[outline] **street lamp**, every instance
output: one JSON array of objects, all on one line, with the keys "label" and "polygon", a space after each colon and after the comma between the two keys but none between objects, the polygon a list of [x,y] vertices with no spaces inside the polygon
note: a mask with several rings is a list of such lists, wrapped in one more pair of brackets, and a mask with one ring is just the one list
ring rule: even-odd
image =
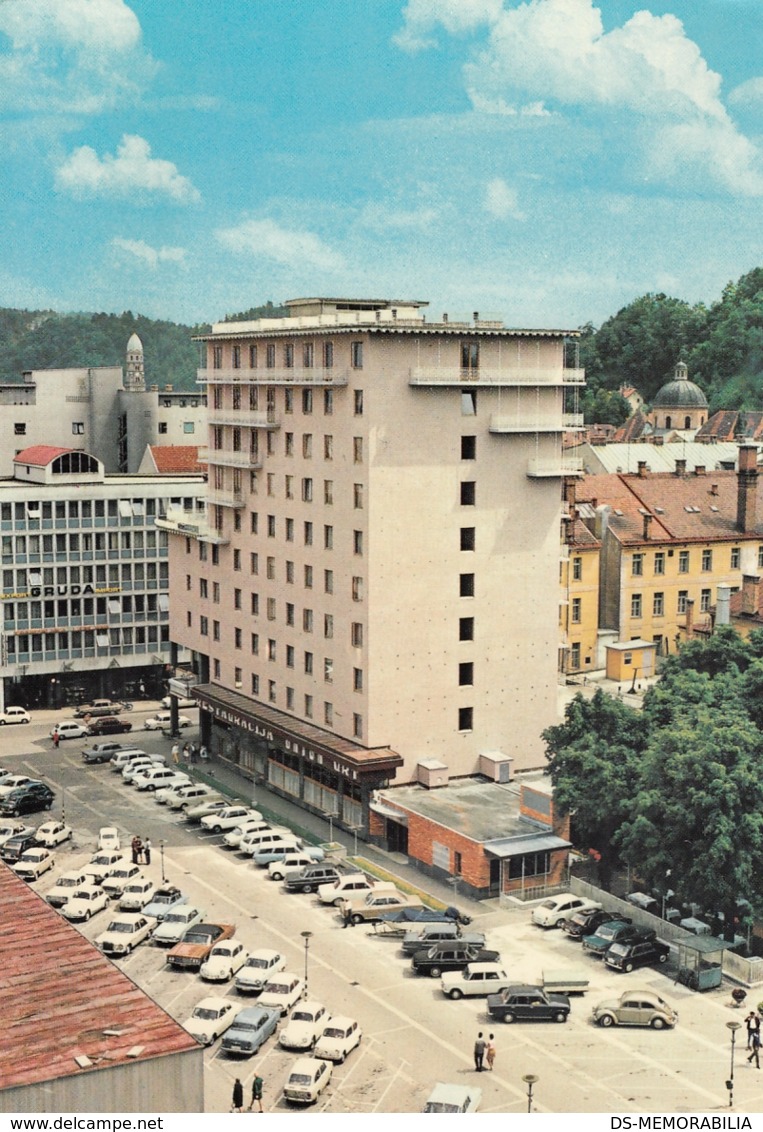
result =
[{"label": "street lamp", "polygon": [[734,1075],[735,1045],[735,1041],[736,1031],[741,1028],[741,1023],[734,1021],[729,1021],[725,1024],[731,1033],[731,1050],[730,1073],[729,1079],[725,1082],[729,1096],[729,1107],[732,1107],[733,1103]]},{"label": "street lamp", "polygon": [[304,962],[304,997],[307,998],[308,992],[308,968],[309,942],[313,933],[308,930],[303,930],[301,934],[304,940],[305,953]]},{"label": "street lamp", "polygon": [[159,845],[160,849],[161,867],[161,873],[162,883],[165,884],[167,879],[165,874],[164,855],[164,847],[165,843],[164,840],[160,840]]},{"label": "street lamp", "polygon": [[534,1074],[524,1074],[522,1080],[527,1084],[527,1092],[528,1100],[527,1109],[528,1115],[532,1110],[533,1087],[540,1078]]}]

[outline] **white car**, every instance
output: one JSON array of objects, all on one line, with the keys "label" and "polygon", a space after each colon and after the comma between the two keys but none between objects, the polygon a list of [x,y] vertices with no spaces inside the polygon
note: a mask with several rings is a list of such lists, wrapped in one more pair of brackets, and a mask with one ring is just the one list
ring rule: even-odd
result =
[{"label": "white car", "polygon": [[31,722],[31,716],[24,708],[16,706],[10,706],[0,713],[0,725],[11,724],[27,724]]},{"label": "white car", "polygon": [[289,1020],[279,1033],[278,1042],[282,1048],[302,1050],[310,1050],[331,1017],[323,1004],[315,1001],[305,1000],[297,1004],[292,1010]]},{"label": "white car", "polygon": [[138,758],[146,758],[158,765],[163,765],[165,762],[164,756],[158,755],[153,755],[143,750],[136,747],[130,747],[116,752],[110,759],[110,767],[113,773],[121,772],[127,764]]},{"label": "white car", "polygon": [[[144,725],[144,729],[151,730],[161,730],[171,727],[171,716],[169,711],[165,711],[156,714],[156,715],[145,720]],[[178,728],[186,728],[192,726],[192,721],[188,716],[179,715],[177,723]]]},{"label": "white car", "polygon": [[88,726],[75,720],[69,720],[63,721],[50,730],[50,736],[52,737],[57,733],[60,740],[81,738],[85,738],[91,734]]},{"label": "white car", "polygon": [[174,783],[170,782],[166,785],[156,788],[154,795],[154,801],[159,805],[165,805],[169,807],[170,802],[177,797],[180,792],[195,784],[187,775],[184,775],[185,781],[179,781]]},{"label": "white car", "polygon": [[512,984],[512,980],[503,968],[496,963],[488,962],[474,962],[469,964],[462,970],[445,971],[441,977],[441,989],[448,998],[455,1000],[465,997],[485,997],[489,994],[497,993]]},{"label": "white car", "polygon": [[52,820],[42,824],[37,830],[35,835],[38,843],[49,848],[52,848],[72,838],[73,834],[72,828],[60,821]]},{"label": "white car", "polygon": [[240,805],[230,805],[214,813],[201,818],[201,825],[202,829],[215,834],[219,834],[226,830],[232,829],[248,818],[256,818],[260,820],[262,815],[248,807]]},{"label": "white car", "polygon": [[119,830],[115,827],[101,827],[99,831],[98,844],[98,849],[106,851],[119,852],[121,849]]},{"label": "white car", "polygon": [[135,775],[132,783],[138,791],[152,791],[173,785],[187,784],[191,781],[188,775],[165,767],[143,771]]},{"label": "white car", "polygon": [[270,829],[270,824],[261,817],[255,817],[243,821],[225,834],[223,838],[223,843],[224,847],[234,849],[240,848],[242,840],[250,834]]},{"label": "white car", "polygon": [[292,1007],[298,1002],[302,995],[304,987],[303,980],[292,973],[282,971],[272,976],[266,984],[259,999],[259,1005],[280,1010],[281,1015],[285,1016]]},{"label": "white car", "polygon": [[18,820],[6,820],[0,821],[0,846],[6,841],[13,837],[36,833],[34,827],[27,825],[24,821]]},{"label": "white car", "polygon": [[4,797],[19,787],[25,786],[29,783],[40,780],[30,778],[30,776],[22,775],[5,774],[0,780],[0,797]]},{"label": "white car", "polygon": [[241,993],[259,993],[273,976],[284,969],[286,965],[286,958],[275,950],[261,949],[251,953],[243,967],[239,971],[235,981],[235,989]]},{"label": "white car", "polygon": [[208,957],[202,964],[199,971],[201,978],[208,981],[228,981],[245,963],[248,958],[249,953],[239,941],[232,939],[214,945]]},{"label": "white car", "polygon": [[93,856],[88,864],[83,867],[83,871],[90,877],[93,883],[101,885],[104,879],[109,876],[114,869],[120,867],[126,860],[120,851],[112,850],[103,850],[98,852]]},{"label": "white car", "polygon": [[63,906],[62,913],[69,920],[89,920],[91,916],[108,907],[109,903],[109,898],[106,892],[97,884],[89,883],[75,890]]},{"label": "white car", "polygon": [[180,904],[171,908],[166,914],[156,929],[153,938],[154,943],[161,946],[173,946],[180,941],[186,930],[205,920],[206,912],[188,904]]},{"label": "white car", "polygon": [[342,1063],[350,1052],[360,1044],[362,1037],[362,1031],[357,1021],[346,1016],[334,1016],[325,1026],[314,1047],[314,1056],[337,1063]]},{"label": "white car", "polygon": [[288,853],[280,860],[272,860],[268,866],[268,875],[270,879],[277,881],[283,880],[290,873],[298,873],[304,868],[316,863],[316,857],[308,852],[302,850],[295,853]]},{"label": "white car", "polygon": [[229,806],[229,801],[219,796],[212,795],[201,799],[194,800],[184,809],[183,814],[184,820],[189,823],[199,822],[205,816],[218,813]]},{"label": "white car", "polygon": [[113,917],[107,929],[94,940],[96,946],[109,955],[127,955],[142,942],[150,937],[156,925],[156,921],[139,913],[122,913]]},{"label": "white car", "polygon": [[284,1097],[292,1103],[311,1104],[317,1100],[321,1093],[329,1084],[332,1073],[332,1064],[322,1059],[307,1057],[297,1059],[293,1066],[284,1088]]},{"label": "white car", "polygon": [[560,927],[566,920],[576,913],[601,909],[601,903],[570,893],[555,894],[544,901],[532,911],[532,922],[536,925],[546,928]]},{"label": "white car", "polygon": [[293,831],[286,827],[276,826],[269,826],[268,828],[256,831],[251,831],[242,838],[239,847],[239,853],[250,856],[273,845],[279,845],[290,844],[294,851],[301,847]]},{"label": "white car", "polygon": [[[198,701],[189,697],[177,697],[177,705],[179,709],[188,708],[195,708],[199,706]],[[171,706],[171,696],[165,696],[161,701],[162,708],[169,710]]]},{"label": "white car", "polygon": [[119,904],[121,910],[134,912],[143,911],[153,898],[156,890],[153,881],[149,878],[138,876],[125,885]]},{"label": "white car", "polygon": [[35,881],[54,866],[55,858],[49,849],[44,847],[33,847],[23,853],[17,863],[12,866],[13,870],[18,876],[27,881]]},{"label": "white car", "polygon": [[364,873],[353,873],[344,875],[334,882],[320,885],[318,889],[318,895],[320,902],[338,907],[344,898],[354,899],[372,891],[374,885]]},{"label": "white car", "polygon": [[128,783],[132,783],[137,775],[145,771],[151,770],[156,768],[157,764],[152,760],[146,756],[141,756],[134,759],[128,760],[122,768],[121,773],[124,782]]},{"label": "white car", "polygon": [[201,1000],[194,1009],[190,1017],[183,1024],[185,1029],[202,1045],[210,1045],[231,1026],[239,1009],[231,999],[210,996]]},{"label": "white car", "polygon": [[45,896],[47,903],[54,907],[62,907],[76,891],[89,883],[89,879],[81,869],[75,869],[64,872],[60,875]]},{"label": "white car", "polygon": [[211,787],[201,783],[192,783],[174,791],[167,801],[168,809],[177,810],[185,810],[191,806],[201,804],[203,800],[216,800],[221,799],[221,795]]},{"label": "white car", "polygon": [[131,862],[128,858],[124,858],[112,868],[108,875],[103,878],[101,885],[111,899],[119,899],[122,895],[126,885],[142,876],[140,866]]}]

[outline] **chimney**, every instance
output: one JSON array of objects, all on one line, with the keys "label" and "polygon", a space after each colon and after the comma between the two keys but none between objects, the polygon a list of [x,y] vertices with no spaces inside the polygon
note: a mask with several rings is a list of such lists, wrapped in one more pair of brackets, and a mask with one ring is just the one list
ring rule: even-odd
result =
[{"label": "chimney", "polygon": [[730,586],[726,584],[718,584],[717,591],[715,626],[726,625],[730,624]]},{"label": "chimney", "polygon": [[648,468],[646,459],[638,462],[638,476],[645,479],[648,474]]},{"label": "chimney", "polygon": [[712,483],[711,485],[710,494],[713,496],[718,496],[719,492],[719,487],[718,483]]},{"label": "chimney", "polygon": [[706,467],[702,465],[696,465],[694,471],[695,476],[704,476],[706,473]]},{"label": "chimney", "polygon": [[650,529],[653,517],[653,516],[649,514],[645,514],[643,517],[643,539],[647,541],[650,537]]},{"label": "chimney", "polygon": [[747,616],[754,616],[758,615],[760,607],[760,576],[756,575],[743,575],[742,580],[742,591],[741,612]]},{"label": "chimney", "polygon": [[474,310],[473,315],[473,321],[476,325],[477,324],[479,320],[479,312]]},{"label": "chimney", "polygon": [[444,312],[442,316],[442,320],[443,324],[447,324],[449,318],[448,313]]},{"label": "chimney", "polygon": [[744,444],[739,447],[737,498],[737,529],[745,533],[751,532],[756,524],[758,467],[757,462],[757,449],[755,445]]},{"label": "chimney", "polygon": [[687,599],[686,606],[686,610],[685,633],[687,638],[691,638],[693,634],[694,599]]},{"label": "chimney", "polygon": [[595,525],[594,534],[598,539],[603,540],[606,534],[609,524],[611,509],[610,505],[604,504],[596,509],[595,518]]},{"label": "chimney", "polygon": [[676,459],[675,464],[675,472],[676,476],[682,476],[686,474],[686,459]]}]

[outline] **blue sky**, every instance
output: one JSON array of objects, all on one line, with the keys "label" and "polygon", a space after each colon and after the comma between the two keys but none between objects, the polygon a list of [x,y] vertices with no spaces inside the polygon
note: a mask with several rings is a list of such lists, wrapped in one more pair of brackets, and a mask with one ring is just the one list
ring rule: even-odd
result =
[{"label": "blue sky", "polygon": [[727,281],[763,263],[760,220],[763,213],[763,2],[752,0],[379,0],[0,0],[0,201],[0,306],[135,312],[187,322],[216,319],[264,301],[316,294],[429,299],[433,313],[500,315],[509,325],[570,327],[601,320],[646,291],[663,291],[691,301],[713,301]]}]

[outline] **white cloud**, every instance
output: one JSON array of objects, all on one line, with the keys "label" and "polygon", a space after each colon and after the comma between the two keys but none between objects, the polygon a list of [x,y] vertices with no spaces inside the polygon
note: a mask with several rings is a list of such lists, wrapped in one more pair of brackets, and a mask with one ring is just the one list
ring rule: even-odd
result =
[{"label": "white cloud", "polygon": [[359,217],[359,224],[377,232],[383,232],[391,229],[400,230],[423,230],[429,228],[438,218],[438,210],[432,207],[420,207],[416,209],[405,209],[397,208],[381,203],[369,202],[364,207]]},{"label": "white cloud", "polygon": [[0,55],[0,107],[14,110],[92,113],[136,99],[155,72],[156,65],[142,44],[140,24],[134,12],[123,0],[11,0],[0,5],[0,44],[6,36],[9,45]]},{"label": "white cloud", "polygon": [[200,200],[200,195],[189,179],[180,174],[172,162],[152,157],[148,141],[136,135],[124,135],[115,156],[107,154],[101,159],[90,146],[83,146],[75,150],[56,170],[56,186],[77,196],[100,196],[137,198],[138,204],[150,196],[166,196],[178,203],[192,203]]},{"label": "white cloud", "polygon": [[489,214],[497,219],[512,219],[520,221],[526,220],[526,214],[519,207],[519,201],[517,191],[506,183],[502,178],[495,178],[490,180],[486,186],[484,202],[484,208]]},{"label": "white cloud", "polygon": [[113,247],[134,257],[154,269],[162,262],[184,263],[186,255],[186,249],[179,247],[165,246],[155,248],[141,240],[132,240],[119,237],[115,237],[111,242]]},{"label": "white cloud", "polygon": [[754,107],[763,102],[763,77],[756,77],[745,82],[736,87],[729,93],[728,98],[729,103],[733,105],[745,106],[749,105]]},{"label": "white cloud", "polygon": [[393,37],[393,41],[404,50],[416,51],[437,45],[432,34],[440,24],[448,34],[461,34],[472,31],[486,23],[491,24],[500,16],[504,0],[409,0],[403,11],[404,27]]},{"label": "white cloud", "polygon": [[223,245],[234,253],[267,259],[293,267],[306,267],[324,270],[338,269],[343,266],[343,258],[311,232],[286,229],[271,219],[256,220],[251,219],[231,228],[218,230],[215,235]]}]

